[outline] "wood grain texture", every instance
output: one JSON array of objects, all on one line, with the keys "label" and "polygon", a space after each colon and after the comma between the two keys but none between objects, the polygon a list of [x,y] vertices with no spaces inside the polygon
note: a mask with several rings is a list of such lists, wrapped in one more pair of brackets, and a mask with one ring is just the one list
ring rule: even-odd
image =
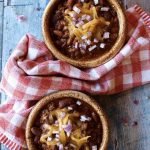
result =
[{"label": "wood grain texture", "polygon": [[148,0],[124,0],[125,3],[127,8],[132,6],[136,4],[137,4],[142,7],[145,11],[150,12],[150,1]]},{"label": "wood grain texture", "polygon": [[110,125],[111,132],[110,135],[110,141],[109,150],[149,150],[150,148],[150,135],[149,137],[150,129],[149,127],[150,125],[150,84],[144,86],[133,89],[119,94],[108,96],[97,97],[97,100],[98,98],[100,104],[102,105],[108,116]]},{"label": "wood grain texture", "polygon": [[[3,62],[2,61],[2,44],[3,30],[3,2],[0,2],[0,62]],[[1,63],[0,64],[0,71],[2,68]],[[0,79],[1,77],[1,71],[0,72]]]},{"label": "wood grain texture", "polygon": [[12,5],[17,6],[21,6],[34,5],[35,3],[39,3],[39,5],[43,5],[45,7],[49,0],[36,0],[38,1],[32,0],[4,0],[5,6],[14,6]]},{"label": "wood grain texture", "polygon": [[[128,91],[122,93],[109,96],[97,96],[96,98],[102,106],[108,115],[110,126],[111,131],[110,135],[110,139],[109,150],[150,150],[150,108],[150,84],[132,89]],[[3,69],[6,62],[12,51],[21,37],[28,32],[32,33],[34,35],[40,39],[42,39],[41,28],[41,17],[44,9],[46,5],[49,0],[0,0],[0,51],[3,49],[2,62],[0,59],[0,63],[2,63],[2,67]],[[148,0],[122,0],[125,6],[129,7],[135,4],[138,4],[146,10],[150,12],[150,4]],[[17,17],[22,15],[26,17],[25,21],[21,21]],[[3,4],[1,1],[4,1],[5,6],[4,9],[4,21],[3,18]],[[2,94],[2,102],[6,99],[4,94]],[[1,146],[1,150],[6,150],[5,146]],[[1,37],[3,32],[3,38]]]}]

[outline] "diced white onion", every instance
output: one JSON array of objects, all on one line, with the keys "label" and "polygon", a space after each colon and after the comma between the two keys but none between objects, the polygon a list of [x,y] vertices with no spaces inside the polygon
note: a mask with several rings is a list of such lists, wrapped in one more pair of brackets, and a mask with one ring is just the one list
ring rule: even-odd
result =
[{"label": "diced white onion", "polygon": [[87,15],[86,18],[87,21],[91,21],[92,19],[93,18],[89,15]]},{"label": "diced white onion", "polygon": [[63,150],[64,148],[63,149],[63,144],[60,144],[59,146],[59,150]]},{"label": "diced white onion", "polygon": [[83,15],[81,19],[84,20],[87,18],[87,15]]},{"label": "diced white onion", "polygon": [[101,43],[100,46],[100,48],[105,48],[106,43],[105,45],[105,43]]},{"label": "diced white onion", "polygon": [[59,134],[56,134],[55,137],[58,138],[60,137]]},{"label": "diced white onion", "polygon": [[103,7],[102,6],[101,11],[109,11],[110,8],[108,7]]},{"label": "diced white onion", "polygon": [[82,27],[80,26],[84,25],[84,22],[82,21],[79,22],[75,25],[78,27]]},{"label": "diced white onion", "polygon": [[93,147],[92,145],[92,150],[97,150],[97,146],[95,144]]},{"label": "diced white onion", "polygon": [[94,43],[98,43],[99,42],[97,38],[94,38]]},{"label": "diced white onion", "polygon": [[85,35],[83,36],[82,37],[83,40],[87,39],[87,35]]},{"label": "diced white onion", "polygon": [[99,2],[99,0],[94,0],[94,4],[97,5]]},{"label": "diced white onion", "polygon": [[72,107],[68,107],[68,110],[73,110],[73,108]]},{"label": "diced white onion", "polygon": [[86,49],[87,46],[84,44],[83,45],[82,43],[81,48]]},{"label": "diced white onion", "polygon": [[98,46],[94,45],[87,50],[91,51],[93,50]]},{"label": "diced white onion", "polygon": [[52,141],[52,139],[53,138],[49,137],[48,136],[47,141],[51,142],[49,141]]},{"label": "diced white onion", "polygon": [[80,106],[82,103],[79,101],[77,101],[76,104]]},{"label": "diced white onion", "polygon": [[78,46],[78,42],[75,43],[75,47],[77,50]]},{"label": "diced white onion", "polygon": [[104,39],[108,39],[110,37],[110,33],[109,32],[105,32],[103,36]]},{"label": "diced white onion", "polygon": [[92,119],[89,117],[84,116],[86,115],[82,115],[81,114],[80,119],[81,122],[90,121]]},{"label": "diced white onion", "polygon": [[91,41],[90,40],[86,40],[86,43],[89,45],[91,45]]},{"label": "diced white onion", "polygon": [[74,6],[73,9],[78,15],[81,11],[78,7]]}]

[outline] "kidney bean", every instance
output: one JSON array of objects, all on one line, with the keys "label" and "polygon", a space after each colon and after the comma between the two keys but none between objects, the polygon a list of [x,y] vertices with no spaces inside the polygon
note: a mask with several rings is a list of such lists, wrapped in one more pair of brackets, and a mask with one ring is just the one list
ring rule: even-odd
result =
[{"label": "kidney bean", "polygon": [[35,136],[34,141],[37,145],[39,142],[39,138],[40,140],[39,136]]},{"label": "kidney bean", "polygon": [[99,119],[95,113],[96,112],[92,112],[92,117],[96,123],[97,121],[98,123]]},{"label": "kidney bean", "polygon": [[54,30],[53,33],[59,37],[62,37],[63,33],[62,32],[58,30]]},{"label": "kidney bean", "polygon": [[60,24],[64,26],[66,25],[66,22],[63,20],[62,21],[61,19]]},{"label": "kidney bean", "polygon": [[63,27],[63,31],[65,31],[69,29],[67,28],[69,27],[65,26]]},{"label": "kidney bean", "polygon": [[48,110],[51,111],[55,109],[55,107],[54,103],[50,103],[48,106]]},{"label": "kidney bean", "polygon": [[118,36],[118,34],[117,33],[113,33],[112,35],[111,33],[111,39],[115,40]]},{"label": "kidney bean", "polygon": [[72,37],[67,40],[67,45],[72,45],[72,43],[75,37]]},{"label": "kidney bean", "polygon": [[118,28],[114,27],[111,29],[112,34],[113,33],[118,33]]},{"label": "kidney bean", "polygon": [[60,101],[59,102],[59,108],[63,108],[72,104],[73,103],[74,103],[72,99],[70,98],[66,98]]},{"label": "kidney bean", "polygon": [[69,37],[69,33],[68,32],[64,32],[66,33],[63,35],[63,38],[68,38]]},{"label": "kidney bean", "polygon": [[37,136],[40,136],[42,131],[41,130],[41,129],[36,127],[32,127],[31,130],[32,133]]},{"label": "kidney bean", "polygon": [[112,17],[112,15],[108,12],[106,12],[104,13],[104,17],[106,20],[110,20]]}]

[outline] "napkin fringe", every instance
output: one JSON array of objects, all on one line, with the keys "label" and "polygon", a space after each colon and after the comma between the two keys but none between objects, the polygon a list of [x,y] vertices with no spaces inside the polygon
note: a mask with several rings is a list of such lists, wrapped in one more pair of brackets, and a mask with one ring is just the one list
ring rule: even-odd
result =
[{"label": "napkin fringe", "polygon": [[16,143],[15,143],[6,137],[4,134],[0,133],[0,143],[4,144],[9,150],[22,150],[21,146],[20,146]]},{"label": "napkin fringe", "polygon": [[134,6],[134,7],[137,13],[141,16],[144,21],[144,22],[150,29],[150,15],[139,6],[137,5]]}]

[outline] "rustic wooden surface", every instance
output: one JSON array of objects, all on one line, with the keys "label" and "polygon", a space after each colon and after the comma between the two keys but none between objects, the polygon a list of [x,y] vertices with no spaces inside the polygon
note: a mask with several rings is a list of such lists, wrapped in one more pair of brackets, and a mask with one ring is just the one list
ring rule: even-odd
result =
[{"label": "rustic wooden surface", "polygon": [[[111,96],[100,96],[95,98],[99,100],[101,105],[102,105],[108,116],[110,125],[110,139],[109,150],[150,150],[150,90],[150,84],[140,87],[118,94]],[[36,36],[40,39],[42,39],[41,28],[41,17],[44,9],[48,0],[0,0],[0,70],[3,69],[6,62],[13,49],[21,37],[28,32],[29,32]],[[122,0],[126,8],[127,8],[137,3],[146,10],[150,12],[150,5],[149,0]],[[25,15],[24,21],[20,21],[17,17],[21,15]],[[1,102],[5,101],[5,95],[1,94]],[[7,150],[2,144],[0,150]],[[1,78],[1,71],[0,76]]]}]

